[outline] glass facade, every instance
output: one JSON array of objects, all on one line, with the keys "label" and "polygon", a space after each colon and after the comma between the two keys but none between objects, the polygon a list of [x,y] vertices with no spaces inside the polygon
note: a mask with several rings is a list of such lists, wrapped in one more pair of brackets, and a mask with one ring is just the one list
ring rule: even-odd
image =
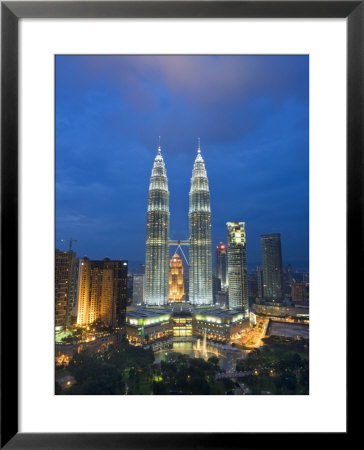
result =
[{"label": "glass facade", "polygon": [[247,272],[246,245],[245,222],[227,222],[228,248],[228,275],[229,309],[240,310],[244,312],[247,316],[249,312],[248,295]]},{"label": "glass facade", "polygon": [[148,199],[146,242],[145,294],[145,303],[148,305],[164,305],[168,303],[169,283],[169,232],[170,222],[168,181],[164,161],[159,146],[157,155],[155,159],[150,180]]},{"label": "glass facade", "polygon": [[207,174],[199,146],[197,156],[195,160],[191,181],[191,187],[189,197],[189,300],[193,305],[212,304],[212,269],[211,246],[211,220],[210,197]]},{"label": "glass facade", "polygon": [[192,316],[190,317],[174,317],[173,320],[173,336],[176,337],[190,337],[193,335],[192,322]]},{"label": "glass facade", "polygon": [[281,242],[280,234],[276,233],[274,234],[261,235],[262,266],[263,272],[263,296],[267,299],[278,299],[282,298],[282,265]]},{"label": "glass facade", "polygon": [[226,290],[227,286],[227,260],[226,247],[221,241],[220,243],[216,248],[216,274],[217,278],[219,278],[221,282],[221,288]]}]

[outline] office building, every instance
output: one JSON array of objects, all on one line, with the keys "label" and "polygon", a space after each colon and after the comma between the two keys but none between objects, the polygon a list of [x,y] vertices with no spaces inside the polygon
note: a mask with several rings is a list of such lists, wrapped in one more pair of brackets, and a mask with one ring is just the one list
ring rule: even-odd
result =
[{"label": "office building", "polygon": [[247,270],[246,243],[245,222],[227,222],[227,231],[228,263],[228,282],[229,304],[229,309],[243,311],[246,316],[248,316],[249,310],[248,293]]},{"label": "office building", "polygon": [[264,287],[263,274],[263,270],[261,266],[258,266],[257,269],[257,294],[258,298],[263,299],[264,295]]},{"label": "office building", "polygon": [[226,291],[221,291],[216,294],[216,299],[215,304],[222,308],[228,308],[228,292]]},{"label": "office building", "polygon": [[79,264],[78,291],[78,306],[77,325],[82,326],[91,324],[95,322],[99,322],[106,326],[112,327],[116,329],[121,329],[125,324],[127,293],[127,274],[128,268],[127,261],[111,261],[108,257],[101,261],[93,261],[86,258],[81,258]]},{"label": "office building", "polygon": [[144,304],[145,279],[145,275],[135,274],[133,276],[133,286],[132,305],[135,306],[139,306]]},{"label": "office building", "polygon": [[55,327],[63,327],[72,325],[73,321],[73,317],[72,313],[76,302],[76,253],[72,251],[64,251],[56,250],[55,255]]},{"label": "office building", "polygon": [[248,293],[249,301],[253,301],[257,298],[258,294],[258,285],[257,274],[255,273],[252,273],[248,274]]},{"label": "office building", "polygon": [[293,282],[291,285],[291,297],[293,302],[301,303],[305,302],[307,297],[308,297],[308,283],[304,282]]},{"label": "office building", "polygon": [[217,296],[220,291],[221,293],[221,279],[214,275],[213,278],[213,303],[215,304],[217,301]]},{"label": "office building", "polygon": [[276,300],[282,298],[282,264],[281,241],[280,233],[261,235],[262,266],[263,272],[263,294],[265,299],[274,299]]},{"label": "office building", "polygon": [[207,174],[199,143],[196,158],[194,164],[191,181],[191,187],[189,197],[189,301],[194,305],[212,304],[213,299],[212,286],[212,268],[211,245],[211,220],[210,195]]},{"label": "office building", "polygon": [[216,252],[215,271],[216,275],[221,281],[221,287],[224,291],[227,287],[227,258],[226,245],[224,245],[221,241],[218,246],[216,248]]},{"label": "office building", "polygon": [[155,159],[150,180],[148,199],[147,224],[146,237],[145,302],[148,305],[162,306],[168,304],[169,276],[169,230],[170,222],[168,181],[164,161],[161,152],[161,148],[159,145],[157,155]]}]

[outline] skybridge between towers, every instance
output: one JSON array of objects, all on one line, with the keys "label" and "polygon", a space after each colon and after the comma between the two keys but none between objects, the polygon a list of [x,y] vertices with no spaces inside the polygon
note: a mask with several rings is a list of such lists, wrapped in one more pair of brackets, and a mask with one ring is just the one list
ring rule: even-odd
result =
[{"label": "skybridge between towers", "polygon": [[179,249],[181,252],[185,260],[187,265],[189,265],[188,261],[183,251],[182,246],[189,246],[189,240],[169,240],[169,246],[177,246],[176,251]]}]

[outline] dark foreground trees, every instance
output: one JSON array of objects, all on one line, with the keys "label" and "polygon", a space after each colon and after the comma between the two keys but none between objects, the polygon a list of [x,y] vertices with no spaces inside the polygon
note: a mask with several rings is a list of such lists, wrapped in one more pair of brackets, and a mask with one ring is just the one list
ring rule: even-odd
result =
[{"label": "dark foreground trees", "polygon": [[223,395],[235,386],[230,380],[216,381],[215,378],[216,374],[220,372],[218,357],[212,357],[207,361],[200,358],[191,358],[185,355],[177,353],[170,353],[165,360],[161,362],[158,376],[153,383],[153,393],[161,395],[174,394],[199,395]]},{"label": "dark foreground trees", "polygon": [[[154,354],[152,350],[133,346],[125,341],[114,346],[109,346],[104,353],[93,353],[86,351],[75,354],[67,369],[67,375],[72,377],[72,383],[62,389],[57,385],[56,394],[71,395],[120,395],[125,394],[129,395],[138,394],[146,395],[151,394],[163,395],[178,394],[196,395],[225,394],[235,387],[230,380],[215,381],[215,376],[220,371],[218,358],[212,357],[207,361],[172,352],[162,361],[158,364],[154,364]],[[66,374],[58,374],[59,377]]]},{"label": "dark foreground trees", "polygon": [[264,339],[264,346],[250,352],[247,358],[238,361],[236,367],[238,371],[250,372],[250,375],[243,379],[244,384],[250,389],[252,394],[264,394],[268,393],[277,395],[288,394],[288,395],[301,394],[305,395],[309,393],[309,372],[308,349],[308,341],[303,339],[298,340],[296,339],[272,336]]},{"label": "dark foreground trees", "polygon": [[[151,393],[151,384],[152,368],[154,360],[154,355],[152,350],[147,350],[129,345],[126,341],[115,345],[110,345],[106,351],[102,353],[93,353],[86,351],[75,354],[66,371],[75,378],[75,383],[70,387],[63,390],[61,394],[80,395],[111,395],[141,393]],[[140,392],[141,388],[148,392]]]},{"label": "dark foreground trees", "polygon": [[[236,392],[256,394],[309,394],[309,384],[308,341],[273,337],[265,338],[265,345],[249,353],[248,357],[237,362],[236,371],[248,372],[247,376],[232,381],[228,378],[216,381],[216,375],[221,371],[218,358],[213,356],[206,361],[199,358],[193,358],[179,353],[169,352],[159,364],[154,364],[154,354],[152,350],[130,345],[127,341],[111,346],[103,353],[92,353],[85,351],[75,355],[66,370],[58,368],[57,375],[56,394],[83,395],[151,395],[224,395]],[[66,375],[71,378],[70,384],[61,381]]]}]

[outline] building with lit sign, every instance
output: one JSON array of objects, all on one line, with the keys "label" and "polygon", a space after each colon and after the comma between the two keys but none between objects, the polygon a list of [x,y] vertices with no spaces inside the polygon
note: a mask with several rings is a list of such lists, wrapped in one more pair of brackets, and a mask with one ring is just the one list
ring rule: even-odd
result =
[{"label": "building with lit sign", "polygon": [[169,276],[169,226],[170,222],[168,180],[164,162],[161,152],[161,148],[159,145],[157,155],[155,159],[150,180],[148,196],[147,224],[146,237],[145,302],[148,305],[162,306],[168,304]]},{"label": "building with lit sign", "polygon": [[120,329],[125,325],[127,288],[127,280],[128,262],[122,260],[116,261],[112,261],[108,258],[99,261],[91,260],[85,257],[80,259],[79,265],[78,288],[78,306],[77,325],[82,326],[91,324],[99,320],[103,325],[110,326],[116,329]]},{"label": "building with lit sign", "polygon": [[247,273],[246,244],[245,223],[243,222],[227,222],[228,252],[228,281],[229,303],[229,309],[243,311],[247,317],[249,310],[248,294]]},{"label": "building with lit sign", "polygon": [[211,243],[211,220],[210,195],[207,174],[199,143],[196,160],[195,158],[191,181],[191,187],[189,197],[189,301],[194,305],[212,304],[213,300],[212,285],[212,266]]},{"label": "building with lit sign", "polygon": [[184,301],[184,296],[185,292],[184,287],[184,272],[182,260],[180,256],[176,252],[170,260],[169,277],[169,302],[171,303],[180,302]]}]

